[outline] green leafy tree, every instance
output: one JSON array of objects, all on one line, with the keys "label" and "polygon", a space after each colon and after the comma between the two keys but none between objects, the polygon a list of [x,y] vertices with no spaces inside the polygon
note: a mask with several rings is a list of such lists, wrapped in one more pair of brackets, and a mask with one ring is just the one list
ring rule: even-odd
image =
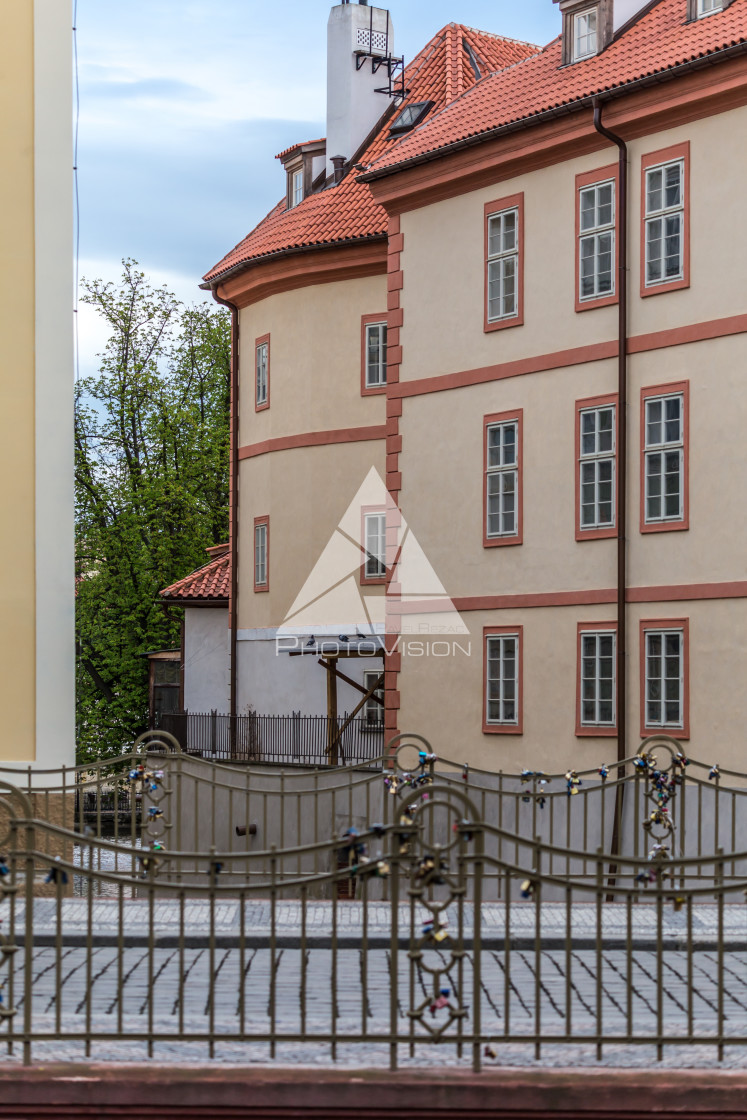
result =
[{"label": "green leafy tree", "polygon": [[179,619],[167,616],[158,600],[158,591],[206,562],[205,548],[227,539],[229,492],[230,320],[225,311],[208,303],[187,308],[164,288],[153,289],[135,261],[125,260],[120,284],[83,281],[83,299],[103,317],[111,333],[97,375],[81,379],[76,388],[75,435],[76,463],[76,600],[78,761],[116,754],[147,726],[148,686],[147,651],[179,646]]}]

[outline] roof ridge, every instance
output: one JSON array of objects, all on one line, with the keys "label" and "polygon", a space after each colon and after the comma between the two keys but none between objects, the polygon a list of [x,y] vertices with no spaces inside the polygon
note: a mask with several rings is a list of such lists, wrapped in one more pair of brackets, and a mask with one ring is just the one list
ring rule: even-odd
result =
[{"label": "roof ridge", "polygon": [[[410,131],[393,146],[390,153],[396,152],[398,146],[408,140],[411,136],[424,129],[448,111],[461,100],[471,94],[482,84],[498,74],[505,73],[539,56],[545,48],[541,48],[537,53],[525,57],[498,69],[488,71],[473,83],[469,88],[465,89],[452,100],[447,102],[435,112],[431,113],[423,123]],[[375,163],[379,163],[383,156]]]},{"label": "roof ridge", "polygon": [[467,24],[455,23],[452,26],[458,27],[464,31],[468,31],[479,36],[517,45],[535,47],[539,51],[544,48],[532,41],[519,39],[496,32],[491,32],[479,29]]},{"label": "roof ridge", "polygon": [[189,573],[185,576],[171,584],[159,593],[163,595],[178,588],[183,584],[193,579],[213,567],[218,567],[225,563],[230,563],[230,550],[221,555],[210,560],[205,564]]}]

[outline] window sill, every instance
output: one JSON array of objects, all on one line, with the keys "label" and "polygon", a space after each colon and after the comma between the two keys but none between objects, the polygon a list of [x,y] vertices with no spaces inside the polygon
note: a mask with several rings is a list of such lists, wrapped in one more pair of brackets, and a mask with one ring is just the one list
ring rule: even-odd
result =
[{"label": "window sill", "polygon": [[582,529],[577,526],[575,538],[577,542],[604,539],[612,539],[617,538],[618,532],[615,526],[595,529]]},{"label": "window sill", "polygon": [[484,324],[484,333],[491,333],[500,330],[524,325],[523,313],[516,316],[491,322],[486,318]]},{"label": "window sill", "polygon": [[666,532],[681,532],[689,530],[689,519],[685,519],[681,521],[654,523],[649,523],[641,522],[640,529],[641,534],[648,534]]},{"label": "window sill", "polygon": [[490,735],[512,735],[519,736],[523,735],[523,727],[515,725],[493,725],[483,724],[483,734]]},{"label": "window sill", "polygon": [[679,280],[652,285],[647,286],[642,283],[640,297],[645,298],[665,293],[689,288],[690,284],[689,277],[685,277]]},{"label": "window sill", "polygon": [[388,385],[384,384],[383,385],[375,387],[362,386],[361,391],[361,397],[374,396],[381,396],[386,394]]},{"label": "window sill", "polygon": [[483,541],[483,547],[487,549],[490,548],[518,546],[523,545],[523,539],[520,533],[513,537],[491,538],[484,537]]},{"label": "window sill", "polygon": [[585,300],[576,299],[575,308],[576,313],[580,313],[605,307],[618,305],[620,301],[616,293],[614,295]]},{"label": "window sill", "polygon": [[641,730],[643,738],[659,735],[664,736],[668,736],[677,740],[690,740],[690,733],[689,728],[674,728],[666,726],[652,727],[643,726]]},{"label": "window sill", "polygon": [[591,726],[577,726],[575,734],[579,738],[610,738],[619,736],[617,727],[599,726],[595,727]]}]

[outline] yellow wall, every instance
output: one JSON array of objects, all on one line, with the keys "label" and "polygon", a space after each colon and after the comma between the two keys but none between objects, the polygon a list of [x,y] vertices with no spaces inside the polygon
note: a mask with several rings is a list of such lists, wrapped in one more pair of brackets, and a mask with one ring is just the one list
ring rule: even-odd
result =
[{"label": "yellow wall", "polygon": [[[617,391],[617,359],[611,358],[405,399],[401,421],[402,511],[450,596],[457,598],[615,589],[617,541],[575,539],[575,401]],[[405,271],[402,382],[453,373],[617,340],[616,306],[575,313],[575,176],[616,162],[612,147],[402,215]],[[744,515],[747,337],[744,333],[630,355],[629,366],[628,585],[642,588],[747,582],[747,520]],[[616,742],[575,736],[577,623],[614,621],[616,605],[467,611],[462,615],[471,632],[472,657],[402,657],[400,725],[430,736],[437,752],[492,769],[585,767],[615,758]],[[733,140],[747,128],[747,109],[742,108],[633,141],[630,146],[630,334],[634,336],[747,313],[747,258],[733,248],[744,232],[738,195],[747,170],[747,154]],[[708,759],[715,743],[727,765],[744,769],[747,598],[631,604],[628,613],[628,746],[633,749],[639,737],[639,619],[690,618],[690,753]],[[640,389],[685,380],[690,384],[689,530],[640,534]],[[641,156],[690,140],[691,283],[689,289],[639,297]],[[525,325],[488,333],[484,331],[484,205],[519,192],[525,192]],[[483,548],[483,416],[523,409],[523,545]],[[483,626],[524,626],[524,731],[522,736],[483,734]]]},{"label": "yellow wall", "polygon": [[[240,446],[247,446],[266,440],[317,432],[385,425],[385,396],[361,396],[361,316],[387,312],[386,276],[311,286],[271,297],[241,311],[240,418]],[[276,451],[242,462],[240,469],[239,602],[239,629],[273,628],[281,625],[343,515],[373,465],[385,480],[387,448],[382,440]],[[270,593],[253,593],[253,545],[254,517],[270,514]],[[255,338],[270,334],[270,409],[255,413]],[[364,620],[339,618],[339,624]],[[383,594],[383,589],[366,593]]]},{"label": "yellow wall", "polygon": [[[610,148],[518,177],[402,215],[404,250],[402,259],[405,273],[402,380],[407,380],[478,368],[617,338],[617,310],[615,306],[575,313],[575,175],[617,163],[617,148]],[[741,195],[747,169],[747,150],[733,141],[747,130],[747,108],[741,108],[630,142],[630,334],[636,335],[744,313],[744,293],[747,288],[747,256],[729,249],[744,236]],[[682,291],[639,299],[641,156],[688,140],[691,144],[691,288]],[[525,326],[485,333],[483,329],[484,287],[484,205],[518,193],[525,193]]]},{"label": "yellow wall", "polygon": [[0,760],[7,765],[35,763],[39,769],[74,763],[74,747],[73,380],[72,63],[72,0],[0,0],[3,33],[0,39],[0,134],[4,146],[0,166],[0,455],[2,547],[0,553],[0,702],[4,715]]},{"label": "yellow wall", "polygon": [[0,551],[0,707],[3,712],[3,734],[0,743],[0,759],[33,760],[35,756],[35,401],[34,70],[33,4],[4,1],[1,6],[3,31],[0,41],[0,134],[3,138],[3,155],[0,164],[0,452],[2,547]]}]

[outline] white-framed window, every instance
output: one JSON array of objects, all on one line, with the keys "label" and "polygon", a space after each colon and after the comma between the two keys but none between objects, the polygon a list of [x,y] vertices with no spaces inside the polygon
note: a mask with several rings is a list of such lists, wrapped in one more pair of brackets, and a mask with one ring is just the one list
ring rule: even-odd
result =
[{"label": "white-framed window", "polygon": [[647,168],[645,175],[645,274],[647,287],[682,280],[684,275],[685,215],[685,163],[683,159],[678,160]]},{"label": "white-framed window", "polygon": [[487,318],[490,323],[518,317],[519,311],[519,220],[519,207],[513,207],[488,216],[487,303]]},{"label": "white-framed window", "polygon": [[268,393],[269,345],[266,341],[257,345],[256,350],[256,406],[260,407],[268,404]]},{"label": "white-framed window", "polygon": [[381,388],[387,385],[387,326],[386,322],[366,324],[365,350],[366,358],[365,383],[367,389]]},{"label": "white-framed window", "polygon": [[367,580],[385,579],[386,575],[386,512],[374,512],[364,514],[364,548],[365,552],[364,575]]},{"label": "white-framed window", "polygon": [[579,301],[598,299],[613,295],[615,291],[615,180],[610,180],[581,188],[579,192]]},{"label": "white-framed window", "polygon": [[680,629],[644,630],[645,646],[645,726],[649,728],[682,728],[684,724],[684,632]]},{"label": "white-framed window", "polygon": [[262,588],[268,586],[268,526],[266,522],[261,522],[255,525],[254,536],[255,550],[254,555],[255,573],[255,588]]},{"label": "white-framed window", "polygon": [[[380,731],[384,726],[384,687],[378,687],[371,698],[366,700],[362,711],[364,722],[364,729],[368,731]],[[365,670],[363,683],[367,692],[373,689],[382,674],[379,670]]]},{"label": "white-framed window", "polygon": [[292,173],[291,178],[291,207],[296,207],[304,200],[304,172],[302,168]]},{"label": "white-framed window", "polygon": [[489,635],[486,639],[486,683],[485,700],[486,704],[485,719],[488,726],[519,726],[519,633],[511,634]]},{"label": "white-framed window", "polygon": [[696,13],[698,18],[712,14],[723,10],[723,0],[697,0]]},{"label": "white-framed window", "polygon": [[615,523],[616,483],[616,406],[611,404],[582,410],[580,414],[580,445],[579,468],[580,504],[580,530],[588,530],[613,527]]},{"label": "white-framed window", "polygon": [[614,727],[616,720],[616,673],[615,669],[616,635],[614,631],[582,631],[580,635],[581,650],[580,673],[580,722],[583,727]]},{"label": "white-framed window", "polygon": [[513,420],[487,425],[486,461],[486,537],[490,539],[518,536],[519,465],[518,460],[518,422]]},{"label": "white-framed window", "polygon": [[598,52],[599,30],[599,9],[595,6],[573,15],[572,57],[575,62],[594,55]]},{"label": "white-framed window", "polygon": [[682,520],[684,516],[684,490],[685,460],[684,437],[684,396],[681,392],[669,395],[645,398],[644,501],[644,519],[647,524]]}]

